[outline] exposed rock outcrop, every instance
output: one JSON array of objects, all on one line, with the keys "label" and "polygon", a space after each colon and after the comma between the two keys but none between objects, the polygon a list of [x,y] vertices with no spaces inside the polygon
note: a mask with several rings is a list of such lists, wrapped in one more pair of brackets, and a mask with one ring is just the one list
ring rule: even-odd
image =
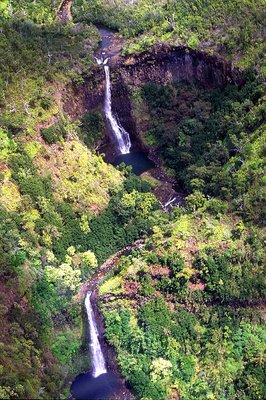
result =
[{"label": "exposed rock outcrop", "polygon": [[92,76],[84,78],[84,83],[80,84],[71,84],[67,85],[62,94],[63,110],[65,112],[69,115],[72,120],[75,120],[80,118],[87,112],[98,108],[102,109],[104,101],[105,80],[105,76],[103,70],[97,67],[92,70]]},{"label": "exposed rock outcrop", "polygon": [[155,47],[152,51],[147,51],[135,56],[119,57],[112,59],[112,65],[114,69],[121,76],[122,80],[125,84],[130,86],[139,87],[145,83],[152,82],[160,84],[166,84],[172,81],[185,81],[191,83],[197,83],[206,88],[221,87],[230,82],[234,81],[234,74],[230,65],[226,59],[217,55],[213,56],[202,52],[190,49],[186,47],[173,47],[163,45]]},{"label": "exposed rock outcrop", "polygon": [[[112,57],[109,62],[111,69],[112,91],[112,106],[120,121],[123,126],[130,134],[133,148],[138,149],[143,148],[137,135],[135,122],[132,113],[129,92],[132,87],[140,87],[146,83],[153,82],[164,85],[173,81],[181,82],[182,81],[198,84],[207,89],[222,87],[229,83],[240,83],[240,76],[239,71],[233,70],[230,63],[225,59],[217,55],[210,55],[206,53],[190,49],[186,47],[171,47],[167,45],[155,46],[151,51],[146,51],[137,55],[123,57],[119,55]],[[103,108],[105,84],[104,72],[101,66],[94,68],[90,76],[84,78],[84,83],[67,88],[63,96],[64,111],[74,120],[81,117],[86,112],[91,110]],[[104,141],[105,145],[101,147],[101,151],[106,153],[108,162],[115,157],[116,151],[116,147],[112,137],[109,133],[107,127]]]}]

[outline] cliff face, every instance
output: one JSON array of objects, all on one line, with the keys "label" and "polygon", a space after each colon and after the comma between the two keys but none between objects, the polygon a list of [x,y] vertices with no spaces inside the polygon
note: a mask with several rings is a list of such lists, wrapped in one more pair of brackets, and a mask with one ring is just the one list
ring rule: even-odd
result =
[{"label": "cliff face", "polygon": [[[112,104],[113,110],[118,116],[121,123],[130,134],[134,148],[140,148],[141,144],[137,136],[135,123],[132,114],[129,92],[132,87],[140,87],[146,83],[152,82],[164,85],[173,81],[183,81],[200,85],[207,89],[218,87],[222,87],[229,83],[238,83],[239,79],[237,75],[237,71],[232,71],[230,64],[224,58],[217,56],[213,56],[197,51],[183,47],[158,46],[151,51],[144,52],[138,55],[125,57],[119,56],[113,57],[109,62],[111,71],[112,89]],[[71,116],[74,120],[81,117],[86,112],[96,109],[103,109],[104,101],[105,77],[103,69],[101,66],[95,68],[91,77],[86,78],[83,84],[67,89],[63,97],[64,111]],[[111,159],[115,154],[115,144],[107,126],[106,133],[105,144],[101,150],[107,154],[107,159]]]},{"label": "cliff face", "polygon": [[161,46],[155,48],[154,51],[144,52],[139,55],[131,57],[120,57],[111,61],[113,67],[121,77],[125,84],[131,86],[139,87],[145,83],[152,82],[160,84],[166,84],[172,81],[185,81],[191,83],[196,83],[201,85],[206,88],[221,87],[228,83],[233,81],[233,75],[230,64],[224,58],[217,56],[213,56],[197,51],[183,47],[171,47]]},{"label": "cliff face", "polygon": [[91,72],[93,72],[92,76],[84,79],[84,83],[80,84],[76,84],[68,85],[63,92],[62,96],[63,110],[65,112],[69,115],[72,120],[80,119],[86,112],[91,111],[97,109],[102,109],[104,102],[105,78],[104,72],[102,68],[96,68]]}]

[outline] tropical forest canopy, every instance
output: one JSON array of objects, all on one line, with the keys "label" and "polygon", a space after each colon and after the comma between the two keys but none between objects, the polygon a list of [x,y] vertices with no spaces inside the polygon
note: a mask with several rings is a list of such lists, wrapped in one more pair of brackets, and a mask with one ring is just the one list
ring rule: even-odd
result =
[{"label": "tropical forest canopy", "polygon": [[[140,238],[144,239],[144,246],[121,258],[116,266],[104,279],[99,288],[99,304],[105,319],[107,341],[114,347],[121,372],[137,399],[148,400],[179,399],[232,399],[254,400],[266,398],[265,373],[265,260],[263,248],[265,215],[265,40],[263,36],[266,6],[264,0],[196,0],[165,1],[145,0],[126,1],[78,0],[71,2],[72,19],[63,24],[57,13],[62,2],[50,0],[3,0],[0,5],[0,276],[1,315],[0,399],[64,398],[69,396],[69,385],[74,376],[89,369],[89,355],[83,335],[80,288],[108,257]],[[184,204],[168,213],[163,212],[153,190],[159,182],[150,177],[136,177],[128,167],[113,168],[96,149],[105,136],[105,120],[100,107],[75,114],[64,111],[64,99],[69,99],[88,78],[92,78],[96,67],[94,53],[99,45],[99,24],[116,30],[123,42],[122,54],[131,55],[158,47],[162,43],[172,46],[184,46],[213,55],[218,54],[229,61],[241,79],[224,87],[211,89],[192,83],[174,81],[163,86],[153,82],[128,89],[134,118],[143,144],[158,154],[168,175],[172,177],[186,198]]]}]

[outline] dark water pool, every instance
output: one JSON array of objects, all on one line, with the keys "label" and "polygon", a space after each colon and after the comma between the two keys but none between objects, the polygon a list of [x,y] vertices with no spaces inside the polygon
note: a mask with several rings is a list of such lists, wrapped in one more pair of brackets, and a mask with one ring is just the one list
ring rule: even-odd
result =
[{"label": "dark water pool", "polygon": [[109,57],[110,58],[119,54],[121,46],[117,46],[117,41],[118,40],[114,39],[115,32],[110,30],[110,29],[103,27],[98,27],[101,39],[99,46],[99,49],[97,50],[95,55],[98,57],[102,57],[104,58]]},{"label": "dark water pool", "polygon": [[101,27],[99,28],[98,28],[101,38],[100,48],[103,49],[109,47],[112,42],[112,38],[115,32],[114,32],[107,28]]},{"label": "dark water pool", "polygon": [[115,166],[120,165],[118,164],[124,163],[128,166],[132,166],[132,172],[136,174],[137,175],[139,175],[148,170],[154,167],[155,165],[147,156],[145,153],[141,152],[131,152],[133,153],[126,154],[122,154],[117,157],[112,164]]},{"label": "dark water pool", "polygon": [[110,373],[102,374],[96,378],[92,377],[90,373],[85,373],[77,376],[73,382],[70,389],[72,397],[76,400],[106,400],[119,388],[119,384],[118,380],[114,375]]}]

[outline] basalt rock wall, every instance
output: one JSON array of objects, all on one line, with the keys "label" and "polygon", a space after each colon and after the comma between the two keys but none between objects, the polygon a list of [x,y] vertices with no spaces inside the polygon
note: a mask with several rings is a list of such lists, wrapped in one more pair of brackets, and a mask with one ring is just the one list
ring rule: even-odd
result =
[{"label": "basalt rock wall", "polygon": [[63,105],[63,110],[74,120],[81,118],[85,113],[97,109],[102,109],[104,102],[105,76],[103,69],[95,67],[97,68],[94,68],[90,77],[85,77],[83,83],[79,84],[74,84],[68,85],[65,89],[62,97]]},{"label": "basalt rock wall", "polygon": [[228,83],[238,81],[237,71],[232,71],[231,65],[224,58],[217,56],[212,56],[205,53],[182,47],[171,47],[161,46],[156,48],[152,51],[148,51],[132,57],[118,57],[112,60],[112,65],[114,69],[119,75],[126,86],[130,86],[139,87],[146,83],[152,82],[160,84],[166,84],[173,81],[184,81],[198,84],[206,88],[222,87]]},{"label": "basalt rock wall", "polygon": [[[134,120],[131,110],[131,105],[129,91],[134,87],[141,87],[143,84],[152,82],[163,85],[175,81],[179,82],[184,81],[197,84],[207,89],[222,87],[229,83],[240,84],[241,80],[239,71],[232,70],[230,63],[222,57],[216,55],[214,56],[208,54],[183,47],[173,47],[165,46],[156,46],[153,50],[144,52],[138,55],[124,57],[120,56],[113,57],[109,62],[111,71],[112,93],[112,106],[113,110],[117,115],[121,124],[130,134],[133,145],[133,148],[141,148],[141,144],[138,137]],[[103,109],[104,103],[105,77],[102,65],[94,68],[90,77],[84,77],[84,83],[67,88],[63,97],[63,108],[66,113],[70,115],[73,120],[79,118],[87,112],[96,109]],[[106,132],[105,144],[101,150],[107,154],[108,161],[112,159],[115,155],[115,143],[107,125]]]},{"label": "basalt rock wall", "polygon": [[[88,112],[97,110],[103,112],[104,104],[105,80],[105,76],[103,68],[95,67],[91,76],[84,78],[84,82],[80,84],[76,84],[68,85],[65,89],[62,96],[63,111],[70,116],[71,120],[74,121],[81,118]],[[106,161],[111,161],[114,159],[116,152],[116,145],[108,125],[106,124],[105,134],[101,144],[98,148],[99,152],[106,154]],[[127,114],[125,109],[122,106],[119,110],[122,116],[127,115],[122,120],[126,119],[129,121],[133,120],[131,116]]]},{"label": "basalt rock wall", "polygon": [[133,148],[139,147],[137,142],[138,142],[137,138],[136,127],[134,119],[132,116],[132,110],[130,98],[129,89],[123,80],[119,72],[120,68],[116,69],[111,67],[112,96],[112,107],[113,113],[117,115],[120,123],[126,130],[126,131],[130,133],[131,140]]}]

